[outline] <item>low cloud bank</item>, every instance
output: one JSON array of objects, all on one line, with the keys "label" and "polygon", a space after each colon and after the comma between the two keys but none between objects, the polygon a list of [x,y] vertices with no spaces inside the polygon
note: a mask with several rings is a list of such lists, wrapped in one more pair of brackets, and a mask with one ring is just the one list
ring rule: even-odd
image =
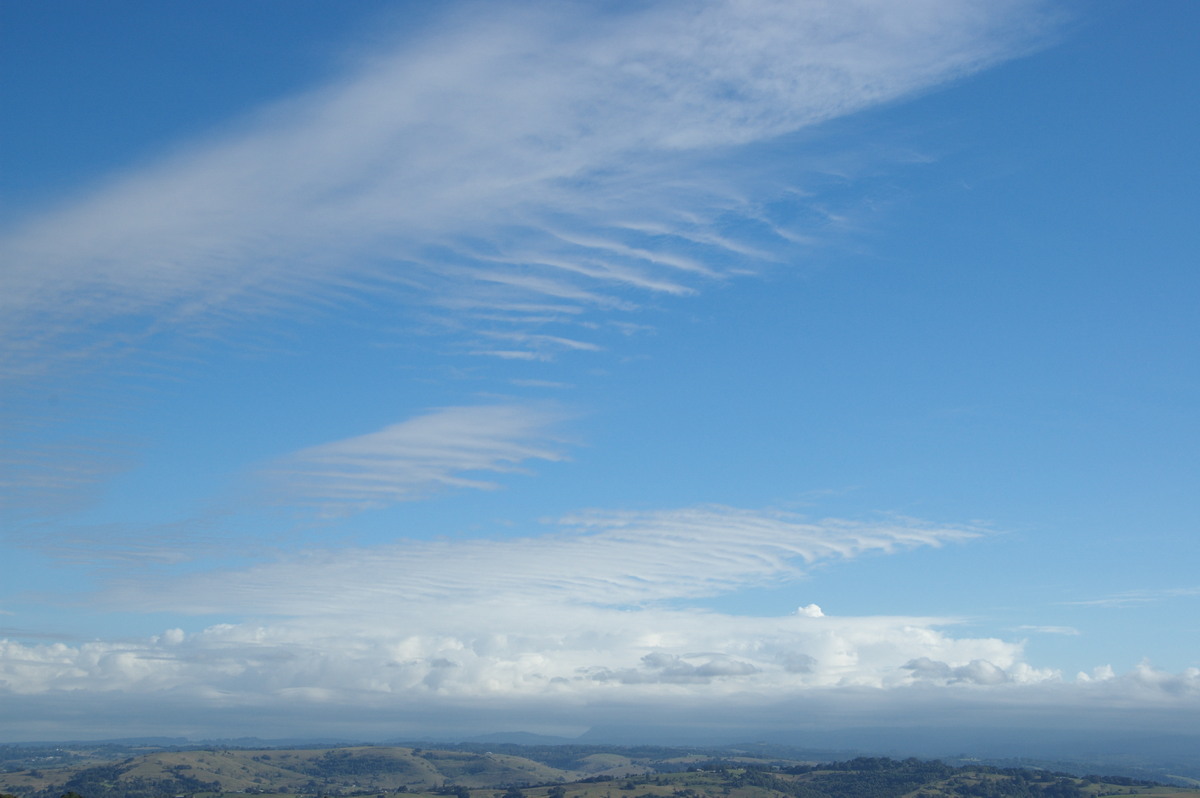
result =
[{"label": "low cloud bank", "polygon": [[[971,730],[978,739],[1007,740],[1011,753],[1033,739],[1050,740],[1053,733],[1089,735],[1099,728],[1167,736],[1192,734],[1200,703],[1200,670],[1173,675],[1144,666],[1099,682],[1072,682],[1011,662],[1007,669],[985,659],[953,659],[987,652],[1001,661],[1015,653],[998,640],[951,640],[925,628],[925,649],[940,653],[938,681],[912,679],[912,666],[896,662],[921,646],[907,639],[916,629],[899,619],[845,619],[826,634],[779,634],[769,643],[727,640],[724,650],[678,653],[683,647],[638,646],[627,639],[625,650],[603,651],[557,635],[558,649],[547,648],[548,636],[499,635],[470,638],[328,636],[318,648],[297,629],[221,625],[190,636],[171,631],[153,640],[130,643],[24,645],[0,642],[0,688],[5,708],[0,734],[11,740],[156,733],[195,737],[345,735],[351,739],[456,738],[497,731],[530,731],[574,735],[593,727],[628,742],[773,739],[811,745],[860,744],[889,740],[893,749],[947,755],[967,746],[948,748],[954,730]],[[843,655],[874,656],[851,677],[842,666],[826,672],[820,639]],[[810,659],[781,656],[781,646],[806,646],[817,654]],[[733,626],[733,619],[705,618],[706,625]],[[611,634],[589,636],[590,643],[615,643]],[[862,641],[846,630],[857,625]]]},{"label": "low cloud bank", "polygon": [[[161,707],[174,706],[182,719],[171,733],[186,735],[203,723],[248,724],[255,734],[274,735],[269,718],[290,718],[285,725],[324,735],[324,724],[360,717],[367,728],[386,728],[388,718],[411,735],[430,717],[441,733],[467,734],[494,729],[656,723],[688,726],[718,713],[729,729],[794,729],[816,722],[841,726],[959,723],[966,715],[1008,723],[1044,715],[1061,724],[1097,712],[1168,718],[1200,709],[1200,669],[1172,675],[1145,665],[1120,676],[1103,667],[1073,680],[1026,662],[1020,642],[954,635],[954,618],[885,616],[842,617],[811,602],[782,617],[749,617],[690,608],[687,601],[755,586],[803,580],[804,569],[820,561],[966,540],[980,531],[907,520],[808,520],[791,514],[707,506],[652,512],[587,512],[563,520],[561,530],[540,537],[406,543],[337,552],[317,552],[247,569],[150,580],[126,577],[99,598],[120,607],[215,613],[245,619],[186,633],[176,628],[147,640],[68,643],[0,642],[0,689],[8,706],[44,707],[44,718],[69,695],[83,713],[121,711],[109,720],[130,730],[162,723]],[[10,714],[9,727],[32,735],[37,727]]]}]

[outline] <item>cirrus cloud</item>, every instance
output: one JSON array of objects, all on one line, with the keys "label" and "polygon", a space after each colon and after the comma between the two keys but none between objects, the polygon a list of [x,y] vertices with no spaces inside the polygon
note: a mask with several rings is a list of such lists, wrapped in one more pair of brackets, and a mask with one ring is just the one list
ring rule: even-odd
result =
[{"label": "cirrus cloud", "polygon": [[583,312],[633,307],[636,295],[681,294],[771,254],[733,234],[732,218],[773,232],[781,245],[803,236],[768,217],[763,204],[793,189],[738,165],[737,149],[944,83],[1027,50],[1050,25],[1032,1],[967,3],[951,0],[816,2],[726,0],[699,5],[675,3],[607,10],[576,3],[479,5],[431,24],[421,39],[365,56],[357,68],[310,93],[279,104],[230,132],[129,172],[83,197],[9,228],[0,239],[0,260],[8,264],[0,299],[3,374],[19,379],[141,348],[165,333],[307,306],[336,304],[369,287],[372,293],[451,313],[483,331],[522,332],[529,315],[567,320]]}]

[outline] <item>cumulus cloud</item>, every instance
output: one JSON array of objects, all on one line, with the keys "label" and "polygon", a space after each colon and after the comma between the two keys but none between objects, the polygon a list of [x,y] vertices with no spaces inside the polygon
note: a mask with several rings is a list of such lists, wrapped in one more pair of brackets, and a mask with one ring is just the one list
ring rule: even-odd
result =
[{"label": "cumulus cloud", "polygon": [[1076,675],[1076,680],[1082,683],[1094,681],[1104,681],[1115,678],[1115,672],[1111,665],[1105,665],[1094,667],[1090,673],[1080,672]]},{"label": "cumulus cloud", "polygon": [[398,609],[388,622],[337,623],[314,617],[265,623],[221,624],[187,636],[174,629],[148,641],[29,645],[8,641],[0,652],[0,682],[8,692],[26,694],[60,690],[123,691],[186,690],[200,700],[210,693],[269,697],[300,690],[317,691],[355,702],[355,695],[377,694],[380,700],[487,697],[621,700],[656,696],[660,687],[717,698],[739,694],[788,695],[813,689],[900,687],[913,681],[906,672],[917,653],[930,661],[959,662],[960,682],[992,684],[1013,680],[1020,646],[993,639],[956,639],[940,630],[946,619],[878,617],[868,618],[739,618],[717,613],[662,609],[637,610],[498,603],[493,605],[420,606],[419,611]]},{"label": "cumulus cloud", "polygon": [[1008,667],[1018,660],[1019,646],[995,640],[957,641],[938,630],[949,618],[831,618],[813,609],[780,618],[748,619],[687,608],[689,599],[800,579],[805,568],[819,561],[967,539],[975,530],[906,521],[808,520],[789,514],[709,506],[667,511],[582,513],[561,521],[562,530],[541,536],[500,540],[412,541],[360,549],[318,552],[235,571],[180,575],[153,582],[141,576],[115,583],[103,599],[111,606],[237,615],[275,616],[277,620],[214,626],[189,636],[175,630],[147,643],[28,647],[11,642],[4,682],[14,692],[85,688],[126,690],[190,685],[220,690],[349,689],[398,693],[432,690],[458,695],[588,693],[607,685],[706,685],[738,690],[893,683],[907,679],[900,666],[921,656],[947,661],[985,659]]},{"label": "cumulus cloud", "polygon": [[541,536],[500,540],[407,541],[387,546],[310,554],[241,570],[173,577],[159,582],[126,579],[103,598],[112,605],[240,616],[252,614],[260,620],[216,625],[188,635],[175,628],[149,641],[32,645],[7,642],[0,656],[0,684],[12,694],[35,695],[65,690],[137,692],[164,691],[198,702],[256,701],[425,702],[469,700],[615,702],[803,695],[814,690],[899,688],[924,681],[991,686],[1050,678],[1023,665],[1020,643],[950,635],[951,617],[831,617],[812,603],[782,617],[743,617],[693,608],[688,601],[758,585],[787,585],[820,561],[968,539],[978,531],[908,520],[808,520],[792,514],[709,506],[654,512],[586,512],[561,520],[561,530]]},{"label": "cumulus cloud", "polygon": [[53,706],[57,695],[72,695],[78,707],[122,696],[125,718],[154,717],[153,706],[165,701],[191,718],[235,716],[252,706],[261,714],[291,713],[316,723],[334,709],[362,721],[371,713],[382,713],[397,723],[418,716],[453,718],[459,734],[491,724],[511,728],[516,716],[525,727],[572,721],[584,725],[601,722],[616,707],[623,722],[677,723],[718,714],[727,728],[793,728],[798,724],[926,723],[940,716],[1013,722],[1020,717],[1074,724],[1103,712],[1114,718],[1185,718],[1200,708],[1200,670],[1171,674],[1143,664],[1130,673],[1066,682],[1056,672],[1035,670],[1022,660],[1019,645],[994,639],[953,637],[938,618],[740,618],[717,613],[652,610],[630,613],[610,609],[578,608],[478,607],[478,616],[404,613],[389,624],[337,625],[305,620],[217,625],[188,635],[176,629],[143,641],[24,644],[0,641],[0,690],[9,705]]},{"label": "cumulus cloud", "polygon": [[823,561],[966,539],[977,532],[915,521],[811,521],[789,514],[710,506],[653,512],[587,512],[562,520],[558,532],[508,540],[415,541],[336,552],[315,552],[241,570],[182,575],[159,581],[128,577],[97,600],[109,606],[218,614],[239,620],[188,632],[174,627],[151,639],[84,642],[0,641],[0,695],[49,712],[61,694],[98,707],[119,694],[148,717],[167,704],[194,717],[228,718],[253,706],[262,718],[301,711],[315,724],[328,713],[399,713],[406,718],[427,716],[466,730],[486,716],[498,724],[518,710],[523,724],[601,723],[612,708],[638,706],[657,722],[687,722],[698,706],[724,714],[730,727],[788,726],[798,705],[812,716],[892,718],[891,723],[956,706],[975,712],[1017,707],[1200,706],[1200,670],[1169,675],[1146,665],[1120,677],[1102,669],[1072,682],[1026,662],[1021,642],[956,634],[954,617],[840,616],[810,604],[778,616],[750,617],[699,609],[690,600],[758,585],[798,583],[807,568]]},{"label": "cumulus cloud", "polygon": [[964,665],[953,666],[945,662],[937,661],[923,657],[905,664],[904,669],[911,671],[915,679],[945,683],[965,683],[986,685],[1001,684],[1011,680],[1010,674],[990,661],[977,659],[971,661]]}]

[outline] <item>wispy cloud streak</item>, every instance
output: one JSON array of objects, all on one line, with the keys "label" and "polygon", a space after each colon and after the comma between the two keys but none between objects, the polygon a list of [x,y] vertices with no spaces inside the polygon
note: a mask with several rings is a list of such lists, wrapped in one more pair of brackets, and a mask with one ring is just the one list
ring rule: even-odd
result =
[{"label": "wispy cloud streak", "polygon": [[483,472],[496,474],[522,471],[522,463],[529,460],[557,461],[565,457],[551,434],[552,426],[564,417],[562,411],[513,405],[494,405],[445,408],[360,436],[307,448],[280,460],[263,473],[276,487],[276,494],[291,501],[316,506],[331,516],[422,498],[438,490],[450,488],[494,489],[498,483],[477,476]]},{"label": "wispy cloud streak", "polygon": [[1115,608],[1141,605],[1159,602],[1174,598],[1200,596],[1200,587],[1188,587],[1184,588],[1153,588],[1124,591],[1105,597],[1065,602],[1063,603],[1078,606],[1111,607]]},{"label": "wispy cloud streak", "polygon": [[[776,585],[802,578],[805,568],[821,561],[965,540],[980,534],[980,530],[900,519],[869,522],[834,519],[811,521],[785,513],[767,513],[718,505],[657,512],[588,513],[561,520],[562,532],[501,540],[409,541],[363,549],[310,552],[302,556],[252,568],[214,584],[209,576],[172,577],[167,584],[129,583],[111,598],[121,604],[138,607],[148,589],[158,606],[191,612],[240,612],[247,608],[280,615],[395,613],[398,607],[501,601],[512,604],[568,604],[618,607],[717,595],[750,586]],[[328,584],[340,585],[332,596]]]},{"label": "wispy cloud streak", "polygon": [[[761,212],[745,175],[727,165],[736,147],[799,129],[956,78],[1022,50],[1040,26],[1029,2],[973,3],[950,0],[839,3],[734,0],[701,4],[660,4],[604,15],[584,4],[479,6],[432,25],[422,38],[365,59],[357,72],[272,109],[232,133],[133,171],[90,195],[9,230],[0,241],[0,258],[6,265],[0,311],[4,374],[29,375],[141,346],[158,333],[328,300],[370,286],[425,303],[509,312],[547,301],[576,310],[620,306],[625,290],[680,293],[750,257],[751,247],[720,231],[723,217],[753,218]],[[727,164],[699,176],[696,159]]]}]

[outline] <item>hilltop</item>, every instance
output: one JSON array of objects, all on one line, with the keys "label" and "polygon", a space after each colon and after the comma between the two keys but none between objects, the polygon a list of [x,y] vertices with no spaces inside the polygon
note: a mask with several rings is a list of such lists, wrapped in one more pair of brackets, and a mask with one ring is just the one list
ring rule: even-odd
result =
[{"label": "hilltop", "polygon": [[30,750],[39,767],[14,767],[10,746],[8,772],[0,774],[0,791],[22,798],[56,798],[70,792],[86,798],[211,798],[236,794],[283,798],[360,795],[366,798],[677,798],[1062,798],[1095,798],[1118,795],[1200,798],[1200,789],[1168,786],[1124,777],[1081,776],[1029,768],[1007,768],[976,764],[954,765],[935,760],[860,757],[840,762],[814,762],[728,750],[719,753],[648,747],[607,749],[591,746],[507,746],[495,751],[393,746],[186,749],[148,745],[75,747]]}]

